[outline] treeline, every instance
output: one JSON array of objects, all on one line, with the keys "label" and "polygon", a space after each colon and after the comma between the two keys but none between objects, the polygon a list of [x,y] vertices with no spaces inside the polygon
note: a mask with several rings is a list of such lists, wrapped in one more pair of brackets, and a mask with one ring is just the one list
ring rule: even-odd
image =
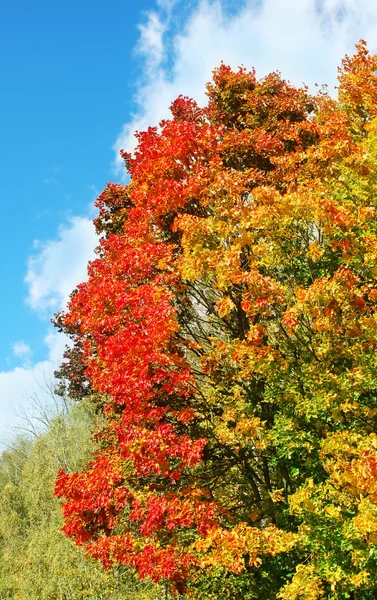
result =
[{"label": "treeline", "polygon": [[85,557],[83,549],[77,546],[60,531],[63,524],[60,502],[53,494],[58,469],[63,467],[67,472],[73,472],[81,468],[87,461],[94,447],[90,432],[94,424],[95,417],[90,405],[84,403],[79,405],[63,406],[51,420],[47,430],[33,439],[27,436],[20,436],[11,447],[0,455],[0,599],[5,600],[88,600],[123,599],[150,600],[163,597],[163,588],[146,580],[141,581],[128,569],[123,567],[107,571],[95,560]]}]

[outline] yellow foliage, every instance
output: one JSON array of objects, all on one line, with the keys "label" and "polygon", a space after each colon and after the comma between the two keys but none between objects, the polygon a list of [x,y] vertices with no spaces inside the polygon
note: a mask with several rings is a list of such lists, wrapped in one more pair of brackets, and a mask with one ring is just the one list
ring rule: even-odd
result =
[{"label": "yellow foliage", "polygon": [[317,600],[324,597],[324,589],[320,577],[316,574],[313,566],[309,564],[308,565],[300,564],[297,568],[295,574],[290,582],[284,586],[277,596],[278,599],[283,600]]},{"label": "yellow foliage", "polygon": [[[192,549],[199,553],[201,568],[212,566],[221,566],[234,572],[238,573],[246,569],[247,565],[257,567],[261,565],[263,554],[275,555],[285,552],[289,552],[295,545],[299,538],[298,534],[284,531],[271,524],[264,529],[252,527],[245,523],[240,523],[230,530],[219,527],[212,530],[208,536],[197,541],[192,545]],[[244,562],[246,554],[249,558],[248,563]]]}]

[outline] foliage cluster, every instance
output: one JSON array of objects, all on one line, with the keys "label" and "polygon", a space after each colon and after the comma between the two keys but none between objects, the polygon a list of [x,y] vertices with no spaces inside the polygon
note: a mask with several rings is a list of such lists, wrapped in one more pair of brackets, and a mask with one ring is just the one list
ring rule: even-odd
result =
[{"label": "foliage cluster", "polygon": [[99,215],[95,222],[101,237],[98,258],[89,265],[88,280],[78,286],[58,324],[74,340],[61,371],[70,392],[83,395],[92,390],[99,396],[98,411],[107,418],[97,433],[98,447],[90,461],[75,473],[60,470],[55,493],[64,498],[64,532],[108,569],[127,564],[156,581],[168,580],[174,593],[201,599],[371,599],[377,596],[377,308],[377,61],[361,41],[353,58],[346,57],[340,70],[337,101],[323,91],[314,96],[305,88],[296,88],[274,73],[258,81],[254,73],[221,66],[208,86],[208,105],[200,109],[194,101],[180,96],[171,106],[172,118],[139,134],[135,155],[123,154],[131,182],[125,186],[109,184],[98,200]]}]

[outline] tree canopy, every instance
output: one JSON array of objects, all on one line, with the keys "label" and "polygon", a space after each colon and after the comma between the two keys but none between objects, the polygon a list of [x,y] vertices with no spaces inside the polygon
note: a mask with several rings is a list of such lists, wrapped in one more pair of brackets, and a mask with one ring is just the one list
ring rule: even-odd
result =
[{"label": "tree canopy", "polygon": [[345,57],[339,72],[338,99],[333,99],[324,89],[314,95],[283,80],[276,72],[258,80],[254,72],[220,65],[207,87],[208,103],[202,109],[190,98],[180,97],[171,105],[172,118],[137,134],[138,145],[133,155],[122,152],[131,181],[126,185],[109,184],[96,202],[100,212],[94,223],[101,238],[97,259],[88,265],[88,278],[72,295],[68,310],[57,317],[57,325],[73,338],[61,371],[62,382],[70,394],[81,397],[93,392],[104,421],[96,433],[96,449],[88,463],[77,472],[59,471],[55,493],[64,499],[64,532],[107,568],[130,564],[143,577],[169,581],[172,592],[197,599],[373,599],[377,592],[377,214],[377,60],[360,41],[353,57]]}]

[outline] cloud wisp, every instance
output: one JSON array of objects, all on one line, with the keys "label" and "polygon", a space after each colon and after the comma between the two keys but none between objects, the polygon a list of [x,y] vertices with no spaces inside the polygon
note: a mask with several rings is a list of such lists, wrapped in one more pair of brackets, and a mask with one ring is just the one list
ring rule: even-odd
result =
[{"label": "cloud wisp", "polygon": [[85,217],[72,217],[69,221],[68,225],[60,227],[57,239],[43,243],[37,242],[35,244],[38,251],[35,255],[29,258],[27,274],[25,280],[28,287],[27,302],[32,309],[42,315],[50,314],[64,308],[70,294],[77,284],[85,279],[88,259],[92,257],[94,247],[98,242],[94,229],[92,221]]},{"label": "cloud wisp", "polygon": [[23,367],[29,367],[31,363],[32,351],[31,347],[22,340],[19,340],[14,343],[12,348],[14,356],[20,359]]}]

